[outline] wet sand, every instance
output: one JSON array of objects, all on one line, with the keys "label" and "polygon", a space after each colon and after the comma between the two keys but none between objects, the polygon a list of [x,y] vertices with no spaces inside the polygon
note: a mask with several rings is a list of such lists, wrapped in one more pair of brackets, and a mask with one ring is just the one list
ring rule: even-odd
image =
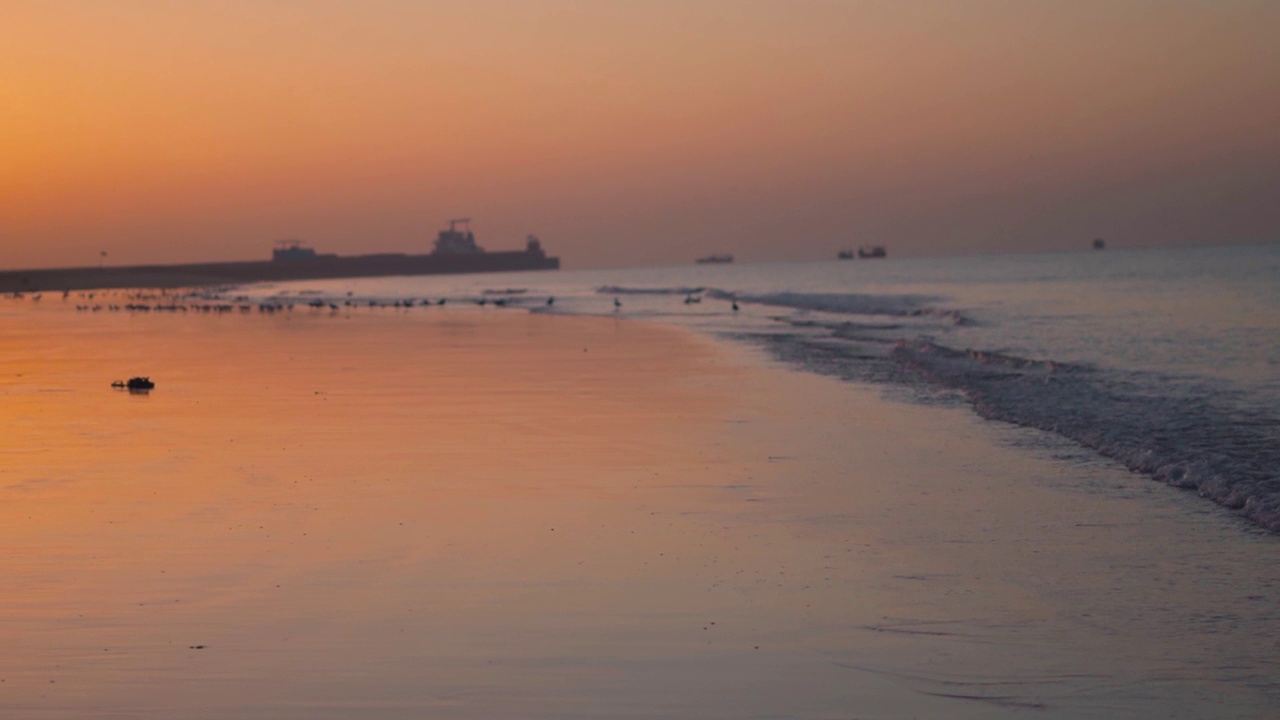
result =
[{"label": "wet sand", "polygon": [[[1265,717],[1275,706],[1278,642],[1274,633],[1280,559],[1275,541],[1158,484],[1138,479],[1057,446],[1020,447],[1036,436],[983,422],[962,411],[895,403],[873,390],[775,368],[749,354],[675,330],[632,322],[478,309],[214,316],[82,314],[6,300],[0,307],[0,388],[5,432],[0,441],[0,711],[23,718],[534,718]],[[113,391],[108,383],[133,374],[151,374],[158,388],[145,396]]]}]

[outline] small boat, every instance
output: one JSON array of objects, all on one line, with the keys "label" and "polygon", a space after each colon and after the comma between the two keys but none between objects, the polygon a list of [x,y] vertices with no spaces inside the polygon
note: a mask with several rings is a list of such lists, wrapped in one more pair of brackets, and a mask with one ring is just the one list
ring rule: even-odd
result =
[{"label": "small boat", "polygon": [[131,391],[145,391],[154,389],[155,385],[148,377],[143,376],[131,377],[127,382],[117,380],[112,383],[112,387],[119,388],[126,388]]},{"label": "small boat", "polygon": [[695,259],[697,264],[718,264],[731,263],[735,260],[732,254],[713,254]]},{"label": "small boat", "polygon": [[837,259],[843,260],[854,259],[854,254],[853,250],[849,249],[842,249],[837,254]]},{"label": "small boat", "polygon": [[878,245],[872,246],[863,246],[858,249],[857,254],[858,258],[863,259],[870,259],[885,258],[887,254],[885,247]]},{"label": "small boat", "polygon": [[1104,250],[1106,246],[1105,240],[1101,238],[1095,238],[1092,243],[1092,248],[1095,250]]}]

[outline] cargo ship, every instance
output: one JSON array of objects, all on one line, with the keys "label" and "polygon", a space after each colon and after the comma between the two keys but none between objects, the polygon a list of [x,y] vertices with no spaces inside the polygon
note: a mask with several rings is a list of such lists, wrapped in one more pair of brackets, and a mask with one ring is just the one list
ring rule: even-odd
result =
[{"label": "cargo ship", "polygon": [[713,254],[706,256],[697,258],[695,262],[698,264],[722,264],[731,263],[734,261],[734,257],[730,254]]},{"label": "cargo ship", "polygon": [[[856,257],[860,259],[878,259],[887,257],[887,253],[884,247],[879,245],[871,246],[864,245],[857,250]],[[837,259],[842,260],[847,260],[855,258],[855,252],[851,249],[848,248],[840,250],[837,254]]]},{"label": "cargo ship", "polygon": [[449,220],[448,228],[440,231],[431,252],[426,254],[387,253],[347,256],[319,253],[298,240],[277,241],[270,261],[228,262],[169,265],[146,265],[3,271],[0,275],[0,292],[47,290],[77,290],[107,288],[169,288],[253,283],[258,282],[409,275],[477,273],[559,269],[559,258],[547,256],[537,236],[528,235],[524,250],[487,252],[476,243],[467,218]]}]

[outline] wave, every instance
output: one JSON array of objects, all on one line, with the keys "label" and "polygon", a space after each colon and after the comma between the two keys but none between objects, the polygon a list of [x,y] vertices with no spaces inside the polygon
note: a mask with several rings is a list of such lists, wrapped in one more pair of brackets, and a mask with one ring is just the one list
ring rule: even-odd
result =
[{"label": "wave", "polygon": [[1208,498],[1273,532],[1280,532],[1280,417],[1273,408],[1251,408],[1220,386],[1202,380],[1096,367],[1092,365],[1022,357],[1008,353],[947,347],[933,340],[892,338],[892,326],[844,323],[803,326],[793,323],[800,330],[825,329],[819,336],[808,332],[737,335],[742,339],[764,344],[775,357],[816,373],[835,376],[847,381],[912,386],[921,402],[968,403],[980,416],[1055,434],[1115,460],[1132,471]]},{"label": "wave", "polygon": [[1059,434],[1137,471],[1179,488],[1188,489],[1238,512],[1271,531],[1280,531],[1280,418],[1261,412],[1248,412],[1226,403],[1220,393],[1189,380],[1132,372],[1124,373],[1084,365],[1029,359],[1000,353],[953,349],[928,341],[902,341],[890,353],[901,367],[942,385],[962,392],[981,416]]},{"label": "wave", "polygon": [[848,315],[866,315],[900,317],[936,317],[958,325],[972,324],[972,320],[957,310],[935,307],[946,298],[924,295],[880,295],[849,293],[803,293],[799,292],[745,293],[716,288],[684,286],[676,287],[631,287],[608,285],[597,288],[598,294],[635,295],[705,296],[716,299],[798,310]]},{"label": "wave", "polygon": [[838,314],[898,317],[935,317],[956,325],[973,325],[973,320],[957,310],[936,307],[932,304],[944,300],[939,297],[916,295],[815,294],[787,292],[761,295],[743,295],[725,296],[744,302],[750,302],[764,305]]},{"label": "wave", "polygon": [[605,285],[597,288],[596,292],[600,294],[625,295],[678,295],[683,296],[700,294],[705,291],[706,287],[669,287],[645,288]]},{"label": "wave", "polygon": [[765,305],[839,314],[894,316],[902,317],[936,313],[929,307],[933,303],[940,302],[942,298],[918,295],[871,295],[867,294],[778,292],[765,294],[740,294],[735,297],[740,301]]}]

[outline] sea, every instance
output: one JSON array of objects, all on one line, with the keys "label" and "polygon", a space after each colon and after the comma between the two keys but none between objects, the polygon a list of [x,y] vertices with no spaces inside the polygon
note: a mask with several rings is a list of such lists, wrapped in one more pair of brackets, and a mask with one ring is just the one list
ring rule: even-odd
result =
[{"label": "sea", "polygon": [[1081,451],[1061,454],[1061,462],[1081,462],[1082,455],[1117,463],[1135,474],[1199,496],[1257,530],[1280,532],[1280,244],[1262,244],[970,256],[760,263],[748,262],[498,274],[370,278],[266,284],[225,290],[212,298],[310,313],[430,312],[442,305],[480,312],[514,311],[612,317],[620,320],[675,325],[755,352],[761,359],[790,369],[883,387],[886,395],[908,402],[950,407],[964,406],[986,419],[1023,428],[1027,447],[1065,445]]}]

